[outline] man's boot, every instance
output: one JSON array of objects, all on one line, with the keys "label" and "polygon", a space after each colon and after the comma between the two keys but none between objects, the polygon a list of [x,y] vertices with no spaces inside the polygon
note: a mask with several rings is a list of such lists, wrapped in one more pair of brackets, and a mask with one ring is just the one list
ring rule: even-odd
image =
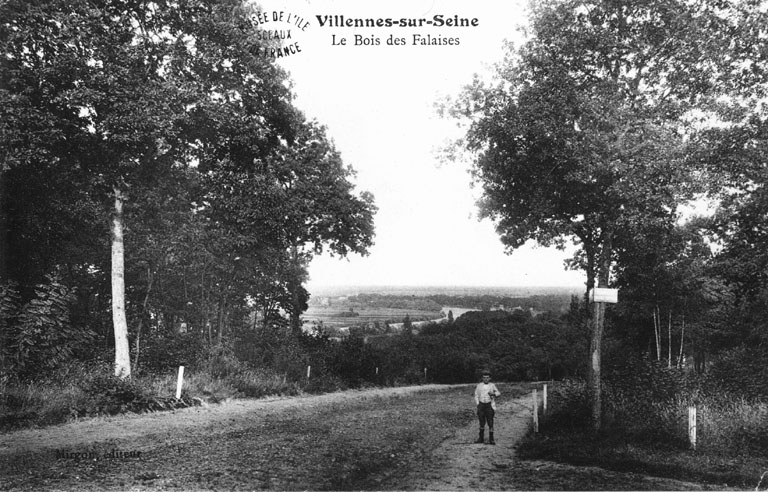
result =
[{"label": "man's boot", "polygon": [[489,431],[489,444],[494,445],[495,445],[494,436],[494,435],[493,431]]},{"label": "man's boot", "polygon": [[479,431],[479,435],[478,440],[477,440],[474,442],[480,444],[484,443],[484,429],[480,429]]}]

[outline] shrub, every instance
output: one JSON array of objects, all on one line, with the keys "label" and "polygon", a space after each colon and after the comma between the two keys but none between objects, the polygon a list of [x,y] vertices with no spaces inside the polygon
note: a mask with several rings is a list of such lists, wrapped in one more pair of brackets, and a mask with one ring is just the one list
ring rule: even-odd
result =
[{"label": "shrub", "polygon": [[89,398],[86,406],[78,409],[78,415],[113,415],[118,413],[142,411],[150,407],[151,395],[134,379],[122,379],[108,373],[101,373],[91,378],[83,388],[84,391]]},{"label": "shrub", "polygon": [[75,299],[73,291],[61,282],[57,276],[48,275],[44,284],[37,285],[35,291],[36,297],[27,302],[23,307],[19,307],[19,298],[14,285],[5,283],[0,289],[0,328],[5,356],[13,361],[15,373],[24,378],[49,372],[72,360],[76,347],[89,343],[95,334],[83,327],[74,327],[70,321],[70,308]]},{"label": "shrub", "polygon": [[722,391],[732,394],[742,395],[748,399],[763,398],[768,398],[768,368],[765,363],[766,356],[765,347],[760,345],[753,347],[737,347],[726,351],[720,354],[709,369],[710,382],[718,386]]},{"label": "shrub", "polygon": [[231,346],[225,345],[211,345],[200,352],[195,365],[197,371],[207,373],[214,377],[224,378],[240,374],[248,369],[248,365],[236,357]]},{"label": "shrub", "polygon": [[590,389],[584,381],[573,379],[567,379],[551,387],[549,401],[551,403],[548,409],[547,422],[547,427],[568,429],[581,428],[587,428],[591,421],[591,394]]},{"label": "shrub", "polygon": [[378,366],[377,357],[373,349],[365,343],[362,337],[358,336],[349,336],[336,346],[334,351],[333,358],[330,363],[331,372],[348,384],[354,386],[358,386],[375,379],[376,371],[376,367]]},{"label": "shrub", "polygon": [[156,374],[176,369],[180,366],[189,366],[202,357],[206,356],[204,343],[196,334],[185,333],[148,337],[140,354],[140,368]]}]

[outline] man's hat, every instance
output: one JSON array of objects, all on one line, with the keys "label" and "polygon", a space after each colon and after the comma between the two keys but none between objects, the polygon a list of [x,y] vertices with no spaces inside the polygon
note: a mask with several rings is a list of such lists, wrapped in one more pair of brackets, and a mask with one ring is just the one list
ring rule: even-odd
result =
[{"label": "man's hat", "polygon": [[491,376],[491,374],[490,370],[486,369],[483,369],[481,373],[482,376]]}]

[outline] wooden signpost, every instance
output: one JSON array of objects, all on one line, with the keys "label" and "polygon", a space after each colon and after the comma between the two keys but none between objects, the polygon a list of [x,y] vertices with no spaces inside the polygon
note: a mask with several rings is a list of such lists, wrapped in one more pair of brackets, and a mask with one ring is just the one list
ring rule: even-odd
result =
[{"label": "wooden signpost", "polygon": [[618,290],[598,287],[592,289],[590,293],[591,301],[595,304],[594,313],[594,328],[591,339],[590,346],[591,371],[590,384],[592,392],[592,414],[593,428],[600,429],[602,424],[601,419],[602,413],[601,390],[601,350],[604,325],[605,303],[618,303]]}]

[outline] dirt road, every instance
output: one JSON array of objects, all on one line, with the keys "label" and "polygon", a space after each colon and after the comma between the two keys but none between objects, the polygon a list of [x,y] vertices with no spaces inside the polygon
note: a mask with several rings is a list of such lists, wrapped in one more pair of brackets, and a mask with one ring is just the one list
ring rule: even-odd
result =
[{"label": "dirt road", "polygon": [[412,470],[400,485],[402,489],[421,490],[507,490],[516,486],[508,481],[505,473],[515,462],[515,445],[528,431],[532,422],[531,397],[526,394],[521,397],[503,400],[498,406],[495,421],[495,446],[473,443],[477,436],[478,424],[473,420],[457,430],[455,434],[441,443],[416,470]]},{"label": "dirt road", "polygon": [[614,490],[627,489],[670,490],[696,489],[696,485],[539,462],[521,462],[515,459],[515,442],[526,433],[531,416],[528,389],[519,385],[499,385],[504,396],[498,408],[496,446],[473,444],[477,431],[470,385],[378,389],[279,399],[237,400],[214,406],[161,413],[94,419],[38,430],[27,430],[0,435],[0,490],[209,490],[213,489],[330,490],[471,490],[550,489]]}]

